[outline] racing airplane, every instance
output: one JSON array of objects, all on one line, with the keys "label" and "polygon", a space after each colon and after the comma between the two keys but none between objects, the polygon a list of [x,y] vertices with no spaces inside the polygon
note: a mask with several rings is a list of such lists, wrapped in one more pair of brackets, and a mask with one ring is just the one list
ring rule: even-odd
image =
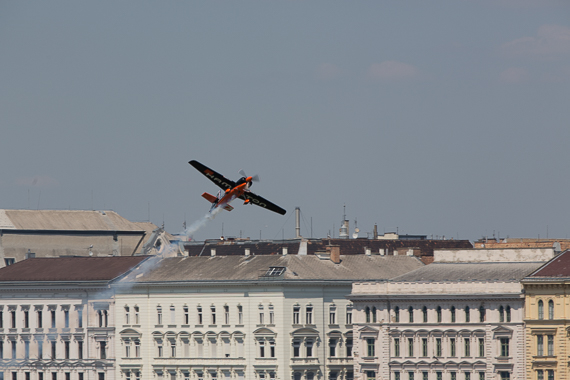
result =
[{"label": "racing airplane", "polygon": [[220,207],[228,211],[234,210],[229,203],[237,198],[244,199],[244,204],[254,204],[282,215],[286,214],[286,210],[267,200],[253,193],[249,190],[253,182],[259,180],[257,176],[246,176],[244,172],[240,170],[241,177],[236,183],[230,180],[195,160],[193,160],[188,163],[203,174],[223,190],[218,192],[217,197],[206,192],[201,195],[211,203],[210,213]]}]

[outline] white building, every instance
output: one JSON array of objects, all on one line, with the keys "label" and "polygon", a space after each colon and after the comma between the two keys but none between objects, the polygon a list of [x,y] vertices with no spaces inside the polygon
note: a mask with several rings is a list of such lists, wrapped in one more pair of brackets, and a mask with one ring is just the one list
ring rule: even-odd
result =
[{"label": "white building", "polygon": [[146,257],[81,257],[28,259],[0,269],[0,380],[115,380],[115,351],[114,304],[109,284],[147,258]]},{"label": "white building", "polygon": [[483,263],[465,262],[437,262],[395,278],[387,282],[356,282],[349,298],[354,304],[355,377],[361,379],[406,380],[454,380],[525,379],[524,296],[520,280],[540,266],[542,262],[504,262]]},{"label": "white building", "polygon": [[122,380],[152,379],[156,380],[273,379],[311,380],[322,379],[353,379],[352,303],[344,297],[351,292],[352,281],[383,280],[424,266],[416,257],[355,255],[341,256],[333,248],[331,257],[286,255],[258,256],[177,257],[151,262],[113,285],[116,295],[117,338],[115,342],[118,369]]}]

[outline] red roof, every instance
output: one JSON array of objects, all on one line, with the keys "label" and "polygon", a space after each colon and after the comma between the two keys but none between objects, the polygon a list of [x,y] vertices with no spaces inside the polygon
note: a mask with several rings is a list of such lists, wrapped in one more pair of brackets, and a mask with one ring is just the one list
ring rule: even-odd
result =
[{"label": "red roof", "polygon": [[570,250],[568,250],[557,256],[552,259],[546,264],[541,268],[528,277],[530,278],[543,277],[570,277]]},{"label": "red roof", "polygon": [[0,269],[0,282],[15,281],[110,281],[129,271],[140,263],[148,258],[148,256],[115,256],[113,257],[68,257],[46,258],[35,258],[24,260]]}]

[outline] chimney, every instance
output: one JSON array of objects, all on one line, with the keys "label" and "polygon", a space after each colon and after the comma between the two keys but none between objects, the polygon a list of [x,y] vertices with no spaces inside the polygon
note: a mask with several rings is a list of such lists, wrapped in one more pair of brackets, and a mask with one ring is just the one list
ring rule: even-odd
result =
[{"label": "chimney", "polygon": [[215,248],[211,248],[211,254],[212,258],[214,256],[216,256],[216,250]]},{"label": "chimney", "polygon": [[248,256],[250,256],[250,248],[245,248],[245,254],[246,258]]},{"label": "chimney", "polygon": [[282,247],[282,252],[283,256],[287,255],[288,253],[288,247]]},{"label": "chimney", "polygon": [[326,247],[329,252],[330,250],[330,259],[333,263],[338,264],[341,262],[340,257],[340,246],[336,245],[331,245]]},{"label": "chimney", "polygon": [[301,208],[297,207],[295,209],[295,225],[296,237],[297,239],[301,238],[300,231],[300,209]]},{"label": "chimney", "polygon": [[378,231],[377,224],[375,224],[373,230],[373,237],[375,240],[378,239]]},{"label": "chimney", "polygon": [[365,255],[370,256],[371,256],[371,248],[367,247],[365,247]]}]

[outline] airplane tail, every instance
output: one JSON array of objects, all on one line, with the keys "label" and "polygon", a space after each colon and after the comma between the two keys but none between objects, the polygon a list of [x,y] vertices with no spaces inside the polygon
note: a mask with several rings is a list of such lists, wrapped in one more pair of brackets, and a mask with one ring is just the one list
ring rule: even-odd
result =
[{"label": "airplane tail", "polygon": [[205,191],[202,195],[202,197],[209,201],[210,203],[214,203],[217,202],[218,198],[217,197],[206,192]]}]

